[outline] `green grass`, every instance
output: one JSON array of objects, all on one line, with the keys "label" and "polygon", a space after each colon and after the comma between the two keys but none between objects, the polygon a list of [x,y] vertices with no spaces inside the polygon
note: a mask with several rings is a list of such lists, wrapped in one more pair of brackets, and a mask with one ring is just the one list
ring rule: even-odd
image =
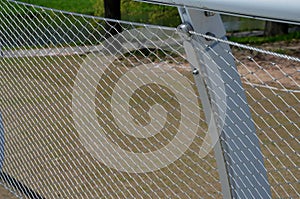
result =
[{"label": "green grass", "polygon": [[[160,25],[176,26],[180,23],[180,19],[178,14],[177,9],[173,9],[169,7],[152,5],[152,4],[134,2],[125,3],[122,7],[122,19],[124,20],[140,22],[147,23],[152,23]],[[100,14],[98,10],[95,6],[98,0],[20,0],[20,1],[36,5],[62,10],[79,13],[91,15],[99,14],[103,15],[103,8],[99,8],[101,10]],[[270,37],[230,37],[230,40],[240,43],[255,44],[260,44],[269,42],[282,41],[289,41],[293,39],[300,39],[300,32],[290,33],[292,34]],[[264,30],[264,21],[244,18],[237,19],[237,17],[234,17],[225,15],[221,17],[227,22],[239,23],[239,31]]]},{"label": "green grass", "polygon": [[295,32],[284,35],[281,35],[269,37],[265,37],[261,36],[257,37],[230,37],[229,40],[240,43],[247,44],[257,45],[265,43],[269,43],[281,41],[290,41],[294,39],[300,39],[300,32]]},{"label": "green grass", "polygon": [[93,7],[96,2],[96,0],[20,0],[20,1],[32,4],[46,7],[63,10],[73,12],[93,15],[94,13],[94,7]]}]

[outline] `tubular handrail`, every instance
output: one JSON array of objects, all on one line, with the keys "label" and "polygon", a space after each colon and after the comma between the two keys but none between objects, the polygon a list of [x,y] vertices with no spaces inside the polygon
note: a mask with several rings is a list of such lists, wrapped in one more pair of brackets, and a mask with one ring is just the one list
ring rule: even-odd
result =
[{"label": "tubular handrail", "polygon": [[227,14],[237,16],[267,20],[271,21],[275,21],[300,25],[300,1],[298,0],[242,0],[136,0],[151,3],[179,6],[201,9],[206,11],[210,11],[223,14]]}]

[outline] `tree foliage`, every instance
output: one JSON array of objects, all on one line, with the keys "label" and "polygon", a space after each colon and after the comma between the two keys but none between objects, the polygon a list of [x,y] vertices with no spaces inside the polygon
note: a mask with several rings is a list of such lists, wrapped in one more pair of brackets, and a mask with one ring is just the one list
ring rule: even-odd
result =
[{"label": "tree foliage", "polygon": [[[180,18],[177,9],[173,7],[163,6],[159,5],[155,5],[144,3],[137,2],[130,0],[121,0],[121,15],[123,20],[135,21],[136,22],[149,23],[161,25],[173,26],[177,26],[180,22]],[[105,12],[104,7],[104,0],[97,0],[94,6],[95,13],[93,13],[97,16],[101,16],[103,17]]]}]

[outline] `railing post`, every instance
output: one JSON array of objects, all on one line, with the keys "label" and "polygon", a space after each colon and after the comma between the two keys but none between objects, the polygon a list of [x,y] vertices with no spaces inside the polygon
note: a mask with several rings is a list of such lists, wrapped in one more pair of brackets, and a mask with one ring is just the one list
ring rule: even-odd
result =
[{"label": "railing post", "polygon": [[[188,35],[191,37],[186,39],[184,44],[188,59],[195,71],[195,79],[200,95],[208,125],[208,131],[211,138],[219,173],[224,198],[271,198],[270,188],[264,163],[263,158],[255,128],[247,102],[246,96],[233,58],[230,54],[230,49],[229,45],[215,41],[208,40],[196,35]],[[182,21],[185,25],[179,26],[179,31],[183,31],[189,32],[188,28],[189,24],[195,32],[225,39],[226,32],[223,24],[220,15],[189,8],[179,8]]]}]

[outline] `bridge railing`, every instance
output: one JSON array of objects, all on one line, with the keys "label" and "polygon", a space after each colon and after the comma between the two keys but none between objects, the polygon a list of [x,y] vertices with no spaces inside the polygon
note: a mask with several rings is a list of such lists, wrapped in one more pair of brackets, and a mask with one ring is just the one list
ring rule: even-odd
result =
[{"label": "bridge railing", "polygon": [[[218,11],[206,5],[200,10],[194,6],[207,1],[186,1],[185,7],[179,4],[184,1],[176,1],[183,22],[176,28],[114,20],[51,9],[7,0],[0,3],[0,26],[3,55],[0,60],[0,184],[19,197],[36,198],[127,198],[131,197],[152,198],[299,198],[299,131],[300,109],[299,105],[300,89],[299,75],[300,61],[297,40],[286,43],[284,48],[281,42],[267,46],[255,47],[228,41],[225,36],[226,32],[219,14],[206,11]],[[110,31],[117,22],[122,28],[122,32]],[[280,21],[289,20],[281,17]],[[189,3],[201,2],[194,5]]]}]

